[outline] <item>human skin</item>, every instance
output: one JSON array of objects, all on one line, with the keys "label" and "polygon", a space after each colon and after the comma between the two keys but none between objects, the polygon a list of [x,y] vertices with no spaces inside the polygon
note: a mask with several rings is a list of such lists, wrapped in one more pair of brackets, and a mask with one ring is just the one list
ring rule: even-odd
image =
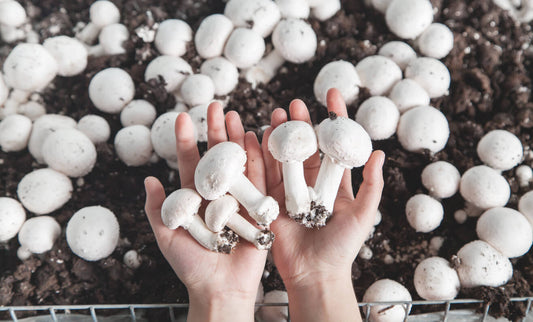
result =
[{"label": "human skin", "polygon": [[[284,109],[277,109],[272,113],[271,127],[266,130],[263,137],[262,146],[267,176],[266,180],[267,192],[280,203],[280,216],[270,227],[277,236],[272,248],[273,259],[287,289],[289,300],[289,310],[292,321],[362,321],[352,283],[351,267],[360,249],[371,230],[381,197],[383,186],[382,167],[385,157],[383,151],[374,151],[363,169],[363,181],[355,199],[352,191],[351,170],[345,170],[334,206],[333,215],[325,227],[318,229],[309,229],[290,219],[286,213],[284,206],[284,190],[281,164],[273,158],[268,149],[268,139],[273,129],[289,119]],[[335,89],[329,89],[327,97],[328,112],[334,112],[340,116],[347,116],[346,106],[339,91]],[[320,157],[318,152],[304,162],[306,183],[310,186],[314,186],[320,165]],[[295,100],[290,103],[289,111],[291,119],[304,121],[311,123],[308,109],[301,100]]]}]

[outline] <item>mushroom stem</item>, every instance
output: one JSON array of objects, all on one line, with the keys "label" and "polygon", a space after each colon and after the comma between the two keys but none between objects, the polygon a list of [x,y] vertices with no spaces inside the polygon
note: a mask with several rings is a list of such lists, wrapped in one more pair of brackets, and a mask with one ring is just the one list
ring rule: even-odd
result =
[{"label": "mushroom stem", "polygon": [[266,84],[275,76],[277,71],[283,64],[285,60],[282,56],[278,50],[274,49],[268,55],[263,58],[255,65],[250,68],[246,71],[246,80],[254,87],[261,83]]},{"label": "mushroom stem", "polygon": [[326,220],[331,216],[333,210],[334,202],[336,198],[339,186],[343,176],[345,168],[335,163],[333,159],[327,155],[325,155],[320,168],[314,188],[315,195],[314,202],[311,206],[314,212],[314,216],[313,220],[316,226],[319,227],[325,225]]},{"label": "mushroom stem", "polygon": [[189,222],[183,225],[183,228],[187,230],[193,238],[199,242],[204,247],[213,251],[229,254],[238,242],[238,236],[233,231],[225,229],[219,232],[215,233],[209,230],[202,219],[198,214],[194,214]]},{"label": "mushroom stem", "polygon": [[101,29],[102,28],[98,26],[91,22],[89,22],[76,36],[79,40],[87,44],[91,44],[92,43],[96,40]]},{"label": "mushroom stem", "polygon": [[274,238],[274,234],[269,230],[260,230],[254,226],[243,217],[237,213],[230,217],[226,225],[241,237],[255,245],[256,248],[261,250],[266,249],[270,249],[272,245]]},{"label": "mushroom stem", "polygon": [[292,218],[301,218],[301,217],[309,214],[311,201],[307,184],[305,180],[303,165],[303,163],[295,161],[296,162],[283,162],[282,167],[285,192],[285,206],[289,216]]}]

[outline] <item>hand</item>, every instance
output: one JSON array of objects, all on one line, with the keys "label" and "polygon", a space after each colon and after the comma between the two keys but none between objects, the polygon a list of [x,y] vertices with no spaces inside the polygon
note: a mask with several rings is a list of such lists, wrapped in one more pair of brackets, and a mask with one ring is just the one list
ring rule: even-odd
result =
[{"label": "hand", "polygon": [[[242,240],[231,255],[212,252],[201,246],[183,229],[170,230],[163,224],[160,213],[165,194],[163,187],[155,177],[147,177],[145,183],[147,197],[145,209],[156,238],[159,248],[178,276],[188,289],[190,306],[188,320],[209,321],[239,321],[244,320],[253,321],[256,294],[264,268],[267,252],[256,249],[252,244]],[[266,193],[265,170],[260,145],[255,134],[251,132],[245,133],[239,115],[235,112],[227,113],[224,125],[224,113],[219,103],[212,103],[208,109],[208,148],[218,143],[229,140],[239,144],[247,151],[247,176],[260,191]],[[194,126],[188,114],[181,112],[176,121],[177,156],[181,187],[194,189],[194,172],[200,158],[194,134]]]},{"label": "hand", "polygon": [[[363,173],[364,180],[355,199],[352,191],[351,170],[345,170],[334,206],[333,215],[326,226],[317,230],[304,227],[288,217],[284,208],[285,193],[282,178],[281,164],[274,159],[268,150],[268,139],[274,128],[287,121],[287,113],[282,109],[277,109],[272,113],[271,127],[265,131],[262,144],[263,153],[268,174],[267,179],[267,192],[280,203],[280,216],[270,227],[277,236],[272,248],[273,259],[289,293],[289,298],[291,318],[295,320],[319,320],[346,321],[346,316],[351,316],[350,321],[360,314],[354,310],[341,317],[342,306],[339,302],[346,301],[353,309],[357,309],[351,278],[351,270],[352,264],[372,227],[381,196],[383,181],[381,168],[384,161],[384,152],[374,151],[365,166]],[[347,118],[346,106],[339,91],[331,88],[327,96],[328,111]],[[314,186],[320,165],[320,157],[318,152],[304,162],[306,183],[310,186]],[[304,103],[298,99],[290,103],[289,111],[292,120],[299,120],[311,123],[309,113]],[[312,296],[328,297],[328,293],[336,302],[332,308],[337,312],[324,312],[324,316],[320,316],[317,306],[328,306],[328,298],[322,298],[314,307]],[[306,310],[312,315],[305,317]],[[300,304],[304,307],[299,310],[300,302],[308,302]],[[337,313],[336,318],[331,315]]]}]

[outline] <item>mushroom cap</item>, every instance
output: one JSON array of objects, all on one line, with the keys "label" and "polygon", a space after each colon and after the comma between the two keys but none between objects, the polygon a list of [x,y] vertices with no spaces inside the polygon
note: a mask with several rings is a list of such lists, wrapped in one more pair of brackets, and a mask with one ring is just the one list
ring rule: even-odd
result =
[{"label": "mushroom cap", "polygon": [[8,116],[1,121],[0,122],[0,146],[4,152],[21,151],[27,147],[32,128],[32,121],[28,117],[21,115],[17,114],[13,114]]},{"label": "mushroom cap", "polygon": [[82,132],[78,130],[69,128],[63,128],[51,133],[46,139],[43,144],[42,152],[44,161],[51,168],[61,172],[71,177],[81,177],[91,172],[96,162],[97,156],[95,147],[91,140]]},{"label": "mushroom cap", "polygon": [[440,151],[445,147],[448,140],[450,131],[447,119],[442,112],[431,106],[419,106],[409,110],[402,115],[398,124],[397,133],[398,139],[404,149],[413,152],[423,152],[424,149],[430,150],[433,154]]},{"label": "mushroom cap", "polygon": [[79,120],[77,125],[77,129],[83,133],[95,144],[106,142],[109,139],[111,130],[109,124],[106,119],[98,115],[90,114],[86,115]]},{"label": "mushroom cap", "polygon": [[510,170],[521,162],[523,155],[523,147],[520,139],[510,132],[505,130],[492,130],[482,137],[477,146],[477,153],[482,162],[491,167],[498,170]]},{"label": "mushroom cap", "polygon": [[351,119],[344,117],[337,117],[333,119],[328,118],[320,123],[317,134],[319,147],[321,151],[333,159],[335,163],[346,168],[360,167],[364,165],[370,157],[372,150],[372,145],[370,137],[361,125]]},{"label": "mushroom cap", "polygon": [[0,74],[0,106],[2,106],[4,104],[7,99],[9,95],[9,89],[5,83],[3,74],[1,72]]},{"label": "mushroom cap", "polygon": [[310,13],[310,8],[309,4],[307,0],[274,0],[279,9],[282,18],[286,18],[307,19]]},{"label": "mushroom cap", "polygon": [[194,215],[198,213],[202,200],[201,196],[194,190],[186,188],[182,188],[175,191],[168,195],[162,204],[161,215],[162,220],[165,226],[171,229],[176,229],[179,227],[183,227],[187,229]]},{"label": "mushroom cap", "polygon": [[195,126],[197,135],[197,142],[207,142],[208,136],[208,131],[207,118],[208,106],[211,105],[207,103],[205,104],[198,105],[192,108],[187,112],[191,118]]},{"label": "mushroom cap", "polygon": [[60,208],[70,200],[73,189],[70,179],[65,175],[52,169],[45,168],[32,171],[24,176],[19,183],[17,189],[17,195],[23,206],[30,211],[38,215],[48,214]]},{"label": "mushroom cap", "polygon": [[[402,41],[392,41],[385,43],[379,50],[377,54],[388,58],[393,61],[403,70],[405,69],[411,60],[416,59],[417,55],[414,49],[408,44]],[[384,0],[389,2],[391,0]],[[378,1],[384,1],[380,0]]]},{"label": "mushroom cap", "polygon": [[114,144],[116,152],[120,160],[124,162],[128,166],[141,166],[149,163],[153,152],[150,129],[143,125],[134,125],[125,127],[118,131],[115,137]]},{"label": "mushroom cap", "polygon": [[355,67],[361,81],[362,86],[368,88],[370,92],[370,94],[374,96],[387,94],[396,83],[402,79],[402,72],[399,66],[392,60],[384,56],[376,55],[369,56],[360,61]]},{"label": "mushroom cap", "polygon": [[264,54],[265,50],[265,43],[261,35],[251,29],[243,28],[235,28],[227,40],[224,50],[224,56],[236,66],[239,68],[247,68],[251,67],[260,61]]},{"label": "mushroom cap", "polygon": [[205,59],[217,57],[222,55],[226,42],[234,28],[234,26],[231,20],[222,14],[213,14],[203,19],[195,34],[194,39],[196,50],[201,57]]},{"label": "mushroom cap", "polygon": [[511,258],[522,256],[529,251],[533,242],[533,229],[524,215],[514,209],[501,207],[496,207],[485,211],[480,217],[477,222],[476,231],[479,239],[488,243],[506,257]]},{"label": "mushroom cap", "polygon": [[313,6],[311,9],[311,14],[312,16],[320,21],[325,21],[333,17],[341,8],[341,1],[339,0],[330,0],[326,1],[323,1],[319,4],[317,6]]},{"label": "mushroom cap", "polygon": [[173,92],[179,89],[182,83],[188,75],[193,74],[192,68],[186,61],[179,57],[165,55],[157,57],[148,64],[145,73],[144,78],[146,82],[153,78],[157,79],[160,75],[164,79],[166,92]]},{"label": "mushroom cap", "polygon": [[506,205],[510,197],[510,186],[506,179],[499,173],[495,170],[489,167],[483,165],[479,165],[471,168],[466,171],[461,178],[460,185],[460,192],[464,199],[482,210],[497,207],[502,207]]},{"label": "mushroom cap", "polygon": [[389,98],[381,96],[373,96],[363,102],[359,107],[356,113],[355,119],[365,130],[369,135],[372,140],[382,140],[390,138],[396,131],[400,116],[398,109],[394,103]]},{"label": "mushroom cap", "polygon": [[460,289],[460,281],[457,273],[448,261],[441,257],[431,257],[425,259],[417,265],[414,274],[414,286],[419,296],[426,300],[451,300],[456,297]]},{"label": "mushroom cap", "polygon": [[268,148],[275,159],[281,162],[303,162],[317,151],[317,138],[313,127],[305,121],[288,121],[280,125],[273,130],[268,141]]},{"label": "mushroom cap", "polygon": [[21,25],[25,22],[27,17],[26,12],[23,6],[19,2],[11,0],[7,0],[5,1],[0,1],[0,25],[6,25],[12,27],[17,27]]},{"label": "mushroom cap", "polygon": [[141,266],[142,260],[142,259],[140,255],[135,250],[131,249],[124,254],[123,261],[126,266],[132,269],[136,269]]},{"label": "mushroom cap", "polygon": [[308,61],[314,57],[317,47],[317,37],[314,31],[308,23],[300,19],[289,18],[280,21],[275,28],[271,38],[275,49],[277,49],[284,59],[290,62],[298,64]]},{"label": "mushroom cap", "polygon": [[239,78],[239,73],[237,67],[227,59],[223,57],[216,57],[207,60],[203,62],[200,68],[200,73],[209,76],[213,82],[214,86],[214,95],[227,95],[237,86]]},{"label": "mushroom cap", "polygon": [[236,27],[250,28],[264,38],[268,36],[272,31],[281,18],[281,14],[277,5],[272,0],[231,0],[226,3],[224,14],[226,16],[231,20]]},{"label": "mushroom cap", "polygon": [[161,54],[179,57],[185,54],[187,50],[187,42],[191,41],[193,36],[193,32],[190,26],[185,21],[178,19],[168,19],[161,22],[157,31],[154,42],[156,47]]},{"label": "mushroom cap", "polygon": [[461,178],[460,174],[456,167],[450,163],[445,161],[437,161],[426,166],[422,172],[421,177],[422,183],[425,188],[429,190],[429,194],[437,198],[448,198],[454,195],[458,191]]},{"label": "mushroom cap", "polygon": [[45,114],[35,120],[28,144],[29,151],[36,160],[40,163],[44,162],[42,151],[44,141],[50,134],[62,128],[75,128],[77,124],[73,118],[67,116],[55,114]]},{"label": "mushroom cap", "polygon": [[41,44],[20,43],[10,52],[3,65],[4,79],[8,86],[20,90],[30,92],[42,89],[48,85],[55,77],[58,71],[58,65],[55,59]]},{"label": "mushroom cap", "polygon": [[371,3],[374,8],[381,13],[384,14],[386,13],[386,10],[391,2],[393,1],[391,0],[370,0]]},{"label": "mushroom cap", "polygon": [[461,287],[468,288],[483,286],[497,287],[506,283],[511,279],[513,272],[512,264],[508,259],[486,242],[479,240],[475,240],[463,246],[457,253],[458,263],[456,269],[461,283]]},{"label": "mushroom cap", "polygon": [[454,38],[453,33],[448,26],[440,23],[433,23],[417,38],[416,43],[421,53],[425,56],[434,58],[439,59],[446,57],[450,52],[453,48],[454,42]]},{"label": "mushroom cap", "polygon": [[408,200],[405,208],[407,219],[411,227],[412,227],[418,232],[427,233],[432,231],[438,227],[442,221],[444,214],[444,210],[442,204],[437,200],[425,194],[417,194]]},{"label": "mushroom cap", "polygon": [[89,86],[89,97],[96,108],[106,113],[117,114],[132,100],[135,94],[135,86],[131,77],[127,72],[119,68],[107,68],[97,73],[91,80]]},{"label": "mushroom cap", "polygon": [[[363,302],[411,301],[412,298],[408,290],[401,284],[393,280],[387,279],[381,279],[369,286],[365,292],[363,298]],[[381,305],[371,306],[370,311],[370,320],[378,322],[398,321],[402,321],[406,314],[405,305],[399,305],[399,304],[391,307],[386,305]]]},{"label": "mushroom cap", "polygon": [[82,258],[88,261],[96,261],[109,256],[115,249],[117,245],[119,237],[119,224],[116,217],[112,211],[102,206],[89,206],[81,209],[72,215],[66,227],[66,240],[73,253]]},{"label": "mushroom cap", "polygon": [[219,232],[224,228],[231,217],[239,212],[239,204],[237,200],[230,195],[227,194],[219,198],[210,202],[207,206],[205,212],[205,222],[207,226],[211,231],[215,232]]},{"label": "mushroom cap", "polygon": [[244,169],[247,159],[246,153],[241,146],[233,142],[220,142],[208,150],[200,160],[196,168],[194,177],[196,189],[201,196],[208,200],[214,200],[224,195],[230,188],[235,180],[243,174]]},{"label": "mushroom cap", "polygon": [[101,28],[110,24],[117,23],[120,21],[120,12],[118,8],[110,1],[104,0],[97,0],[91,5],[89,11],[91,22],[97,26]]},{"label": "mushroom cap", "polygon": [[129,39],[129,32],[126,26],[122,24],[118,23],[114,23],[106,26],[101,29],[99,36],[99,43],[102,47],[106,55],[117,55],[127,53],[123,46],[123,43]]},{"label": "mushroom cap", "polygon": [[55,242],[61,232],[61,228],[58,222],[53,218],[49,216],[40,216],[31,218],[25,221],[18,234],[18,239],[21,246],[33,253],[38,254],[46,252],[52,249]]},{"label": "mushroom cap", "polygon": [[349,62],[342,60],[331,62],[323,66],[316,77],[314,84],[314,94],[316,98],[322,105],[327,106],[327,91],[332,88],[336,88],[340,91],[343,98],[347,105],[351,104],[357,98],[359,91],[359,86],[361,86],[361,81],[355,67]]},{"label": "mushroom cap", "polygon": [[519,200],[518,208],[521,213],[526,217],[532,226],[533,226],[533,191],[528,191],[530,192],[525,193]]},{"label": "mushroom cap", "polygon": [[424,88],[415,81],[411,79],[403,79],[394,85],[388,96],[396,105],[401,114],[412,108],[418,106],[427,106],[430,102],[430,98],[428,94]]},{"label": "mushroom cap", "polygon": [[179,113],[171,111],[163,114],[158,117],[153,124],[151,130],[151,139],[153,148],[156,153],[161,157],[168,160],[173,161],[177,161],[177,156],[175,132],[175,123]]},{"label": "mushroom cap", "polygon": [[184,101],[187,105],[192,106],[209,103],[214,97],[215,92],[215,88],[214,84],[212,80],[209,76],[201,74],[195,74],[187,77],[183,82],[181,86],[180,91],[182,97]]},{"label": "mushroom cap", "polygon": [[440,61],[434,58],[428,57],[420,57],[411,61],[405,69],[405,78],[413,79],[426,90],[430,98],[436,98],[446,94],[449,88],[451,79],[449,71],[445,65]]},{"label": "mushroom cap", "polygon": [[12,198],[6,197],[0,197],[0,243],[6,242],[16,236],[26,219],[26,213],[24,209],[20,203],[16,200]]},{"label": "mushroom cap", "polygon": [[419,36],[433,21],[433,8],[431,2],[428,0],[393,0],[388,6],[385,13],[386,24],[393,33],[399,37],[405,39],[413,39]]},{"label": "mushroom cap", "polygon": [[[284,306],[262,306],[259,310],[258,315],[261,317],[261,321],[268,321],[277,322],[288,321],[289,312],[288,307]],[[273,290],[264,294],[263,303],[288,303],[288,293],[284,291],[278,290]]]},{"label": "mushroom cap", "polygon": [[157,115],[157,112],[154,106],[149,102],[140,98],[139,100],[133,100],[121,111],[120,118],[121,123],[124,127],[134,125],[143,125],[149,128],[153,123]]},{"label": "mushroom cap", "polygon": [[78,75],[84,71],[87,65],[87,59],[88,53],[84,44],[78,40],[78,39],[62,35],[62,36],[51,37],[46,39],[43,44],[44,48],[54,57],[58,65],[58,75],[66,77]]}]

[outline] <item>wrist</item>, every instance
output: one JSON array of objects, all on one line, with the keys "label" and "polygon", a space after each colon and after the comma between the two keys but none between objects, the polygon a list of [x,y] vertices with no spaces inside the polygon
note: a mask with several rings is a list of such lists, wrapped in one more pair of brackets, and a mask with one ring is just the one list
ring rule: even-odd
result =
[{"label": "wrist", "polygon": [[253,321],[254,317],[254,309],[256,294],[249,294],[245,292],[225,291],[209,292],[189,291],[189,306],[188,321]]},{"label": "wrist", "polygon": [[331,270],[313,271],[305,272],[282,278],[287,290],[311,289],[322,288],[326,288],[330,285],[347,284],[351,285],[351,267],[341,270],[337,270],[329,269]]}]

